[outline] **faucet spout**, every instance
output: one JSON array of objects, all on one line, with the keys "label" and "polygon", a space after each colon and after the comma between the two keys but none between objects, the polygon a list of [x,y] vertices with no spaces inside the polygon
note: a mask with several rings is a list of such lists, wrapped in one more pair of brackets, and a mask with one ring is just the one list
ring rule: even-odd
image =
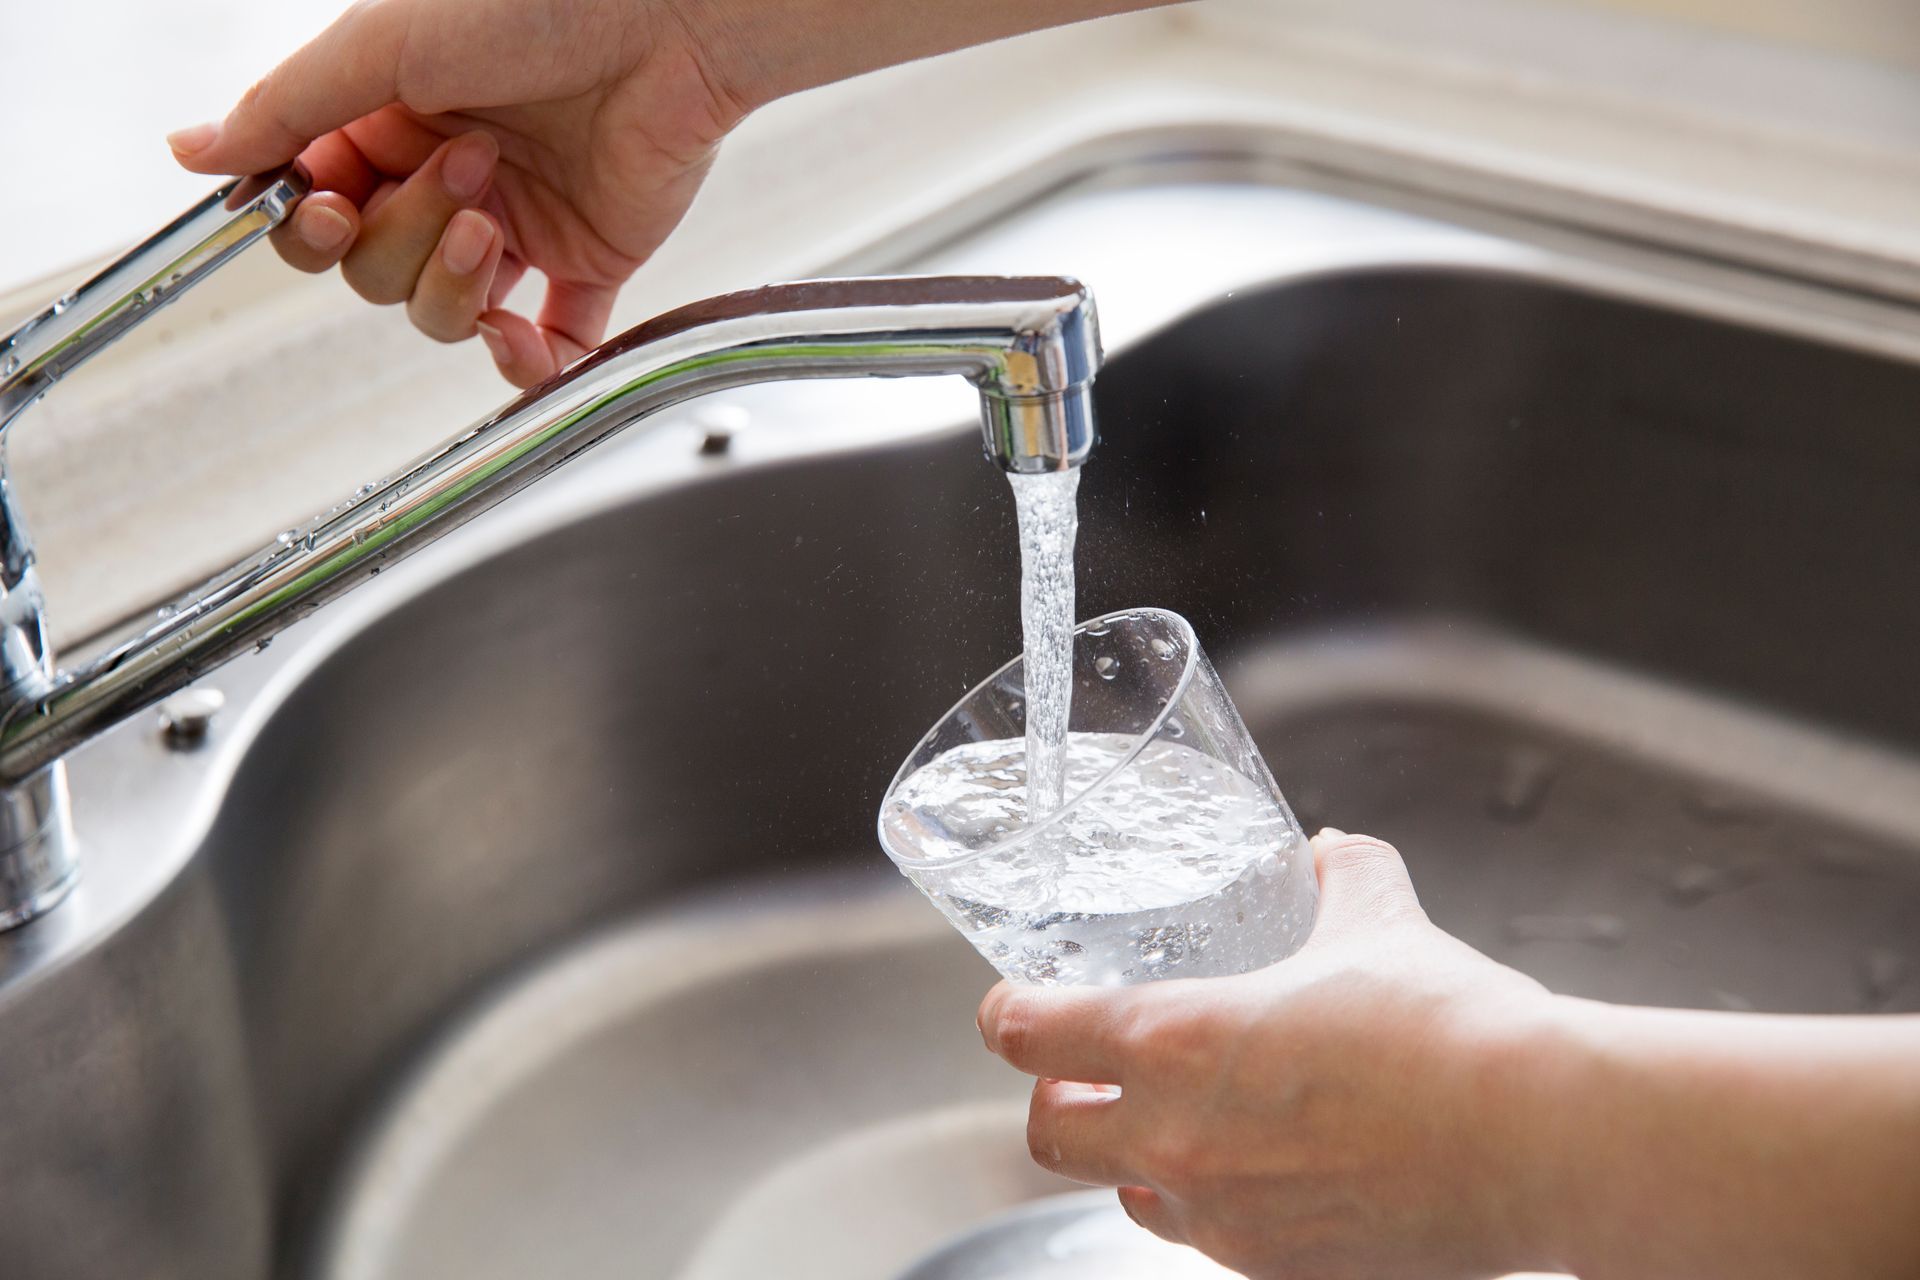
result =
[{"label": "faucet spout", "polygon": [[[0,596],[0,657],[12,655],[0,687],[0,929],[10,924],[7,861],[16,843],[44,863],[66,828],[61,758],[95,734],[170,694],[495,504],[596,443],[670,406],[709,392],[777,379],[946,374],[966,377],[980,392],[986,453],[1008,472],[1036,472],[1078,467],[1095,441],[1089,389],[1101,357],[1093,299],[1077,281],[1051,277],[905,277],[820,280],[778,285],[708,299],[648,321],[616,337],[389,479],[364,488],[327,513],[213,579],[148,629],[75,671],[53,669],[30,552],[0,471],[0,522],[12,571]],[[0,375],[0,428],[16,417],[52,380],[99,346],[102,329],[121,331],[168,299],[150,280],[152,264],[121,262],[69,300],[0,341],[0,353],[32,354]],[[300,190],[283,181],[272,198],[247,203],[246,242],[286,215]],[[89,288],[123,278],[146,290],[144,304],[89,297]],[[223,190],[194,216],[231,217],[233,195]],[[50,875],[41,873],[35,905],[13,904],[20,920],[42,907]],[[219,261],[245,243],[229,235],[212,242]],[[171,241],[163,250],[177,265],[181,246]],[[69,307],[87,321],[72,325]]]}]

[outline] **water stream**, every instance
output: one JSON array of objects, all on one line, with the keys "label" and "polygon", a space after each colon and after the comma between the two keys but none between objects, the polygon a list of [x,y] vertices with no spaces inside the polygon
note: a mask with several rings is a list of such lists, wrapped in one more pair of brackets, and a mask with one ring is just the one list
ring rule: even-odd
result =
[{"label": "water stream", "polygon": [[1078,468],[1055,472],[1009,475],[1017,510],[1022,567],[1021,594],[1026,705],[1025,736],[1027,823],[1036,823],[1063,804],[1066,770],[1065,751],[1072,695],[1072,640],[1075,618],[1074,548],[1077,532]]}]

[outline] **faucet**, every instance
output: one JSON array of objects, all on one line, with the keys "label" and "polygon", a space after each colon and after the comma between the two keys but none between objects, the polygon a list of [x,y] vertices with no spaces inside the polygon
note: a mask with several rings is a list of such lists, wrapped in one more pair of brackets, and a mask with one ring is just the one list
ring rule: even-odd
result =
[{"label": "faucet", "polygon": [[298,164],[225,185],[84,284],[0,339],[0,931],[18,926],[58,904],[79,874],[63,757],[99,733],[192,682],[534,481],[599,441],[662,409],[711,391],[780,379],[955,374],[979,390],[986,454],[1007,472],[1034,473],[1078,467],[1095,441],[1089,386],[1101,359],[1094,302],[1080,283],[1056,277],[848,278],[780,284],[706,299],[645,322],[610,340],[388,479],[367,487],[160,611],[157,623],[73,671],[56,668],[31,540],[20,520],[4,461],[7,430],[52,384],[282,223],[311,186]]}]

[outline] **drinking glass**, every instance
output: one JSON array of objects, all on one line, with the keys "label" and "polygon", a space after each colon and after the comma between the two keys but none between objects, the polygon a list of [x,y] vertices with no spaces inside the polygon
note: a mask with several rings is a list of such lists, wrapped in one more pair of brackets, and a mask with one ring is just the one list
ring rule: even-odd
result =
[{"label": "drinking glass", "polygon": [[1298,949],[1313,924],[1317,890],[1310,846],[1186,619],[1162,609],[1136,607],[1082,622],[1075,630],[1065,798],[1060,808],[1031,821],[1026,811],[1024,662],[1016,657],[964,696],[919,742],[893,779],[882,802],[878,833],[888,856],[1006,978],[1020,983],[1122,985],[1164,978],[1230,975],[1272,964]]}]

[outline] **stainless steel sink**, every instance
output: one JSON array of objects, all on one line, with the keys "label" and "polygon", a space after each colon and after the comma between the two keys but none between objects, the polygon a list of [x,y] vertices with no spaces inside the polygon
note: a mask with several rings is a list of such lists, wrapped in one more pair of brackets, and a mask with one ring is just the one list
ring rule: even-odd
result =
[{"label": "stainless steel sink", "polygon": [[[1018,645],[1011,505],[960,404],[923,389],[818,387],[731,396],[754,423],[706,457],[697,413],[523,497],[218,677],[231,702],[198,752],[170,751],[146,723],[124,726],[73,762],[90,880],[61,911],[0,942],[0,1268],[10,1278],[139,1276],[219,1280],[492,1277],[888,1280],[987,1214],[1064,1187],[1029,1165],[1021,1138],[1026,1083],[981,1050],[970,1014],[992,973],[887,866],[870,833],[879,791],[925,724]],[[904,265],[1077,271],[1098,288],[1117,350],[1097,389],[1104,441],[1082,484],[1081,614],[1151,602],[1193,618],[1303,822],[1367,830],[1399,842],[1438,921],[1558,989],[1615,999],[1772,1010],[1920,1010],[1920,518],[1920,370],[1909,316],[1859,324],[1879,303],[1595,245],[1537,243],[1258,180],[1177,173],[1074,186]]]}]

